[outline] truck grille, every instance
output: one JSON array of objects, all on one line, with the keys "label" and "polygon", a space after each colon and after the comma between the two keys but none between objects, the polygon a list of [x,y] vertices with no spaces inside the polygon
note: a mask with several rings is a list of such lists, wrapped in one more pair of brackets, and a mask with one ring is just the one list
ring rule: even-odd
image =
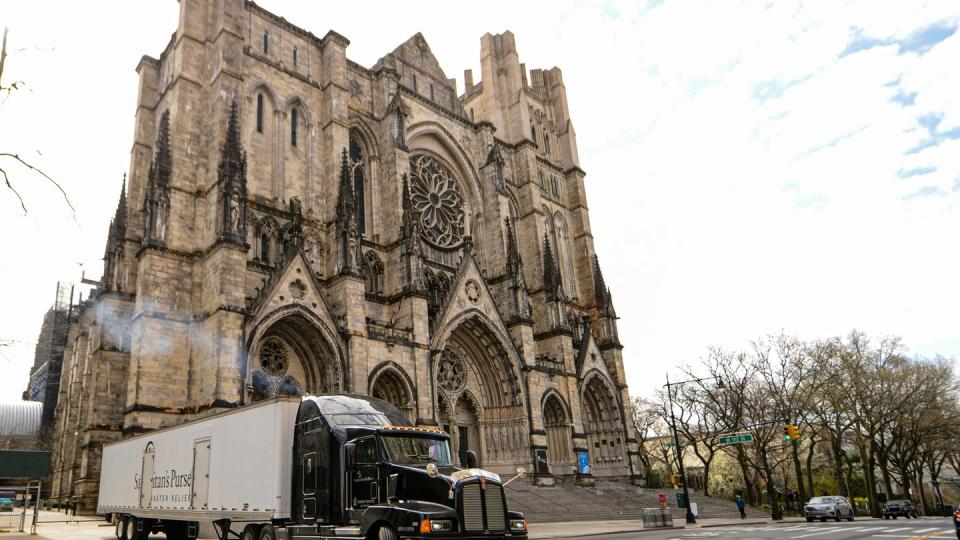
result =
[{"label": "truck grille", "polygon": [[479,484],[470,484],[464,486],[462,491],[463,497],[463,521],[465,530],[470,531],[484,531],[483,510],[483,505],[481,491]]},{"label": "truck grille", "polygon": [[478,483],[472,483],[463,486],[462,491],[463,525],[465,531],[477,532],[488,531],[506,531],[506,520],[502,487],[496,484],[488,483],[484,490]]}]

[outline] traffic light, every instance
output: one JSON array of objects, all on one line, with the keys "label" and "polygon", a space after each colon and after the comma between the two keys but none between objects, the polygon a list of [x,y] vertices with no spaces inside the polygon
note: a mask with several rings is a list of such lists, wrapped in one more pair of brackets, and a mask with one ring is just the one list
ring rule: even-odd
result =
[{"label": "traffic light", "polygon": [[799,440],[799,429],[797,425],[791,424],[786,424],[783,428],[784,441],[790,441]]},{"label": "traffic light", "polygon": [[783,437],[785,441],[790,441],[792,440],[792,436],[790,430],[790,426],[788,425],[784,425],[783,430]]}]

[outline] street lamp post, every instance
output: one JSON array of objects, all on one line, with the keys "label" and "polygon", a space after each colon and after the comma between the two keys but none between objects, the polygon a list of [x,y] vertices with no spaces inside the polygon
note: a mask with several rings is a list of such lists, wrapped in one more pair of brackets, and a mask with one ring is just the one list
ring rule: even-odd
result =
[{"label": "street lamp post", "polygon": [[676,457],[680,478],[682,484],[685,504],[686,508],[686,524],[696,524],[696,519],[692,510],[682,456],[680,449],[680,443],[674,414],[672,397],[671,386],[677,386],[691,382],[697,382],[715,379],[718,381],[718,387],[723,389],[723,380],[719,377],[710,377],[699,379],[694,379],[671,384],[667,373],[666,382],[670,412],[671,427],[673,434]]}]

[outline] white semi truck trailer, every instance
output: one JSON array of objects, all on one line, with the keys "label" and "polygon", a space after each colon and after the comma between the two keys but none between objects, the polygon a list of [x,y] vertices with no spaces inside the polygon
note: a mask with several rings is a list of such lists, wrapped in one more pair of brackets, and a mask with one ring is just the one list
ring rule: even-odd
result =
[{"label": "white semi truck trailer", "polygon": [[119,540],[144,540],[151,534],[163,532],[170,540],[196,539],[202,530],[213,530],[219,539],[266,540],[348,538],[379,540],[447,538],[476,539],[528,537],[524,515],[508,510],[501,477],[476,467],[476,455],[468,452],[464,469],[453,465],[447,433],[431,428],[414,426],[390,403],[364,396],[326,395],[273,398],[256,404],[104,445],[97,512],[110,517]]}]

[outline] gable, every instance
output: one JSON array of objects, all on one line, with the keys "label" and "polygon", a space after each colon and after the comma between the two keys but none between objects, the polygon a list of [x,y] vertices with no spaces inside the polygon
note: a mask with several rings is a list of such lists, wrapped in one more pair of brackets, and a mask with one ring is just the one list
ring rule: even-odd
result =
[{"label": "gable", "polygon": [[577,352],[576,363],[578,377],[593,370],[597,370],[604,374],[608,380],[613,381],[611,374],[608,369],[604,359],[591,332],[586,332]]},{"label": "gable", "polygon": [[298,249],[295,255],[289,258],[281,270],[275,272],[264,288],[252,307],[250,327],[253,328],[271,313],[284,306],[299,305],[319,317],[322,322],[335,331],[338,327],[332,315],[320,285],[313,276],[308,263],[302,251]]},{"label": "gable", "polygon": [[[385,57],[380,59],[376,64],[387,63],[403,75],[407,71],[411,69],[417,71],[438,83],[445,85],[449,84],[449,80],[445,74],[422,34],[418,32],[400,45]],[[404,80],[410,77],[404,75]]]},{"label": "gable", "polygon": [[451,324],[464,313],[479,311],[493,324],[496,330],[508,343],[503,343],[504,347],[513,350],[513,344],[509,338],[510,334],[503,321],[490,290],[481,274],[471,250],[464,251],[464,256],[461,266],[453,280],[445,304],[440,308],[435,326],[438,330],[432,338],[432,346],[437,347],[442,343],[449,331],[455,328],[456,324]]}]

